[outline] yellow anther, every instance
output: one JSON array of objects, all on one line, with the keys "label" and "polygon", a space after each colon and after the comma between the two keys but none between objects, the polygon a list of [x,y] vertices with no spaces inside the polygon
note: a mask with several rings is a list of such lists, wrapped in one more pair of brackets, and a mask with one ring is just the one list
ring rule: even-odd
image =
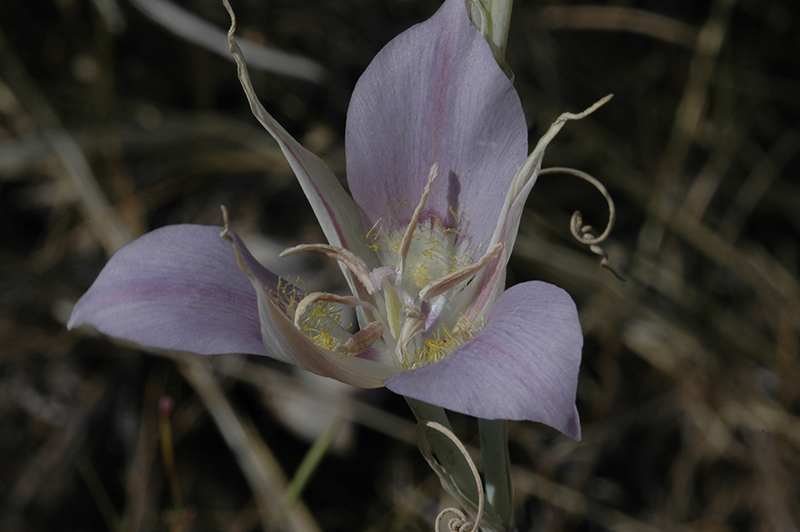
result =
[{"label": "yellow anther", "polygon": [[340,296],[319,292],[313,293],[301,298],[298,290],[294,285],[280,281],[275,290],[269,294],[272,299],[285,313],[305,336],[322,348],[329,350],[333,350],[343,342],[341,338],[352,325],[342,326],[342,311],[335,307],[336,303],[351,306],[356,306],[360,304],[357,298]]},{"label": "yellow anther", "polygon": [[336,303],[346,305],[352,307],[360,306],[361,301],[352,296],[341,296],[324,292],[313,292],[302,299],[297,306],[294,313],[294,323],[296,327],[300,328],[300,319],[306,311],[309,305],[318,302]]},{"label": "yellow anther", "polygon": [[474,337],[484,327],[483,323],[470,320],[462,316],[455,328],[451,330],[444,324],[440,325],[438,329],[431,334],[418,349],[410,353],[405,353],[401,360],[401,365],[407,370],[418,368],[438,361]]}]

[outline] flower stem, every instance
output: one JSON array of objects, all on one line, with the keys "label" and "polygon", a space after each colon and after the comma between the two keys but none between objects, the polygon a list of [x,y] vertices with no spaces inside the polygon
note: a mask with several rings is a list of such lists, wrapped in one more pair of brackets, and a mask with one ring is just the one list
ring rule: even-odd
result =
[{"label": "flower stem", "polygon": [[[472,515],[476,513],[478,506],[478,489],[468,463],[462,456],[458,448],[443,434],[434,430],[427,429],[425,435],[441,467],[441,471],[433,468],[439,477],[444,489],[452,496]],[[404,397],[418,421],[434,421],[452,431],[451,425],[443,408],[410,398]],[[507,530],[500,525],[501,521],[492,507],[488,506],[484,509],[484,514],[482,528],[486,530]]]},{"label": "flower stem", "polygon": [[510,531],[515,530],[514,523],[513,481],[510,472],[510,463],[508,451],[508,439],[507,422],[503,420],[493,420],[479,419],[480,442],[487,496],[489,502],[497,514],[503,527]]},{"label": "flower stem", "polygon": [[[477,507],[478,493],[470,472],[456,447],[443,435],[435,431],[426,431],[427,438],[440,464],[452,477],[459,491]],[[451,425],[443,408],[420,401],[406,397],[407,402],[418,421],[434,421],[452,431]],[[443,478],[443,486],[448,492],[450,487],[446,485]]]}]

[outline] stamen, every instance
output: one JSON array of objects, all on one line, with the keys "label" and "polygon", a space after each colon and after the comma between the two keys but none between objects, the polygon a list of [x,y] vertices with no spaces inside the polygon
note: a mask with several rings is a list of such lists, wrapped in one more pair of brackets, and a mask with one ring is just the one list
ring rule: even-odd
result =
[{"label": "stamen", "polygon": [[331,303],[336,303],[352,307],[356,307],[361,306],[371,311],[376,316],[380,317],[380,314],[376,307],[369,302],[363,301],[354,296],[341,296],[334,294],[323,292],[313,292],[305,297],[299,302],[295,311],[294,319],[294,323],[296,327],[300,328],[300,320],[310,305],[319,301]]},{"label": "stamen", "polygon": [[431,168],[429,173],[428,180],[419,203],[413,212],[412,217],[402,239],[399,251],[397,266],[396,270],[398,274],[402,274],[404,270],[406,257],[411,244],[412,237],[432,186],[434,180],[438,174],[438,163],[434,163]]},{"label": "stamen", "polygon": [[467,266],[445,276],[431,282],[427,285],[419,292],[419,296],[424,302],[445,292],[473,275],[485,267],[487,263],[497,257],[504,246],[502,243],[498,243],[474,264]]},{"label": "stamen", "polygon": [[300,245],[284,250],[280,255],[280,257],[288,256],[303,251],[318,251],[342,263],[351,271],[364,287],[370,295],[374,293],[375,289],[369,274],[370,270],[364,260],[347,249],[323,244],[309,244],[307,245]]},{"label": "stamen", "polygon": [[384,326],[379,322],[372,322],[349,338],[346,342],[335,347],[335,351],[351,354],[357,354],[362,352],[373,345],[383,334],[384,330]]}]

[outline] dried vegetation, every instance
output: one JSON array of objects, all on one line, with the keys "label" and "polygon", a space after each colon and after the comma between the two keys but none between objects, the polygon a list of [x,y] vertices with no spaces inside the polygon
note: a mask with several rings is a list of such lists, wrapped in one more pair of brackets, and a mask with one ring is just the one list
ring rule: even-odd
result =
[{"label": "dried vegetation", "polygon": [[[384,391],[357,393],[313,382],[269,361],[231,356],[203,358],[148,352],[82,331],[68,333],[64,326],[71,305],[90,284],[110,252],[144,231],[172,223],[220,224],[219,204],[227,204],[234,226],[274,268],[303,272],[310,288],[343,288],[334,264],[276,261],[277,250],[297,243],[322,241],[321,234],[278,150],[249,114],[231,62],[174,34],[183,31],[202,43],[209,28],[165,10],[163,0],[11,1],[0,19],[0,499],[0,529],[8,531],[430,530],[442,492],[413,445],[413,425],[403,401]],[[544,166],[574,166],[601,179],[617,203],[617,224],[604,246],[621,283],[569,235],[569,217],[576,208],[598,229],[606,223],[605,201],[593,188],[571,175],[544,175],[533,191],[510,266],[509,283],[539,278],[564,286],[577,300],[586,336],[578,402],[585,437],[579,445],[540,425],[510,425],[520,530],[605,530],[791,531],[800,527],[800,184],[800,38],[800,11],[791,0],[712,0],[581,5],[556,1],[516,3],[508,54],[535,140],[562,111],[578,111],[610,92],[616,97],[592,117],[568,125],[548,151]],[[359,73],[388,38],[432,13],[437,2],[388,0],[280,1],[237,5],[243,37],[309,58],[303,80],[262,71],[255,76],[257,89],[279,119],[344,177],[343,127],[349,94]],[[295,506],[281,504],[296,493],[288,483],[314,439],[335,434],[334,444]],[[224,8],[211,0],[197,0],[182,7],[223,30],[228,25]],[[456,430],[466,442],[477,443],[475,422],[456,417]],[[174,400],[168,423],[158,404],[165,394]],[[160,449],[169,426],[174,466]],[[135,7],[143,7],[174,26],[168,31]]]}]

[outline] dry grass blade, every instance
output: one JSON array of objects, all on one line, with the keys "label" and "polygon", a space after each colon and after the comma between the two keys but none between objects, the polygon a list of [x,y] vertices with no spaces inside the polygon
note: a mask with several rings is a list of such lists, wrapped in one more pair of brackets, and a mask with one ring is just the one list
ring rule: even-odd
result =
[{"label": "dry grass blade", "polygon": [[128,230],[116,217],[111,206],[97,183],[90,166],[81,148],[62,126],[56,114],[31,81],[23,66],[5,43],[5,39],[0,32],[0,48],[2,55],[0,62],[3,77],[15,88],[14,92],[25,99],[23,105],[28,108],[43,137],[58,157],[63,168],[65,176],[79,202],[81,210],[96,235],[101,241],[109,255],[131,240],[132,236]]},{"label": "dry grass blade", "polygon": [[[176,223],[219,224],[219,204],[227,205],[238,232],[258,260],[292,279],[302,270],[308,291],[347,292],[336,263],[313,256],[277,257],[285,247],[325,240],[276,143],[252,121],[229,62],[220,4],[157,0],[10,3],[0,20],[0,504],[0,529],[21,532],[108,530],[123,520],[130,531],[167,530],[174,522],[168,484],[157,450],[159,397],[174,398],[175,466],[185,506],[195,512],[194,528],[248,532],[262,529],[283,488],[269,482],[269,450],[286,472],[300,464],[319,426],[341,415],[348,437],[322,462],[302,497],[318,526],[328,532],[429,530],[439,507],[451,503],[413,445],[414,426],[402,400],[383,390],[341,392],[260,359],[227,355],[204,358],[197,391],[180,372],[186,359],[63,328],[73,302],[89,287],[111,252],[137,233]],[[577,402],[585,438],[578,445],[543,427],[520,422],[507,425],[516,486],[514,514],[520,530],[707,530],[739,532],[798,529],[800,521],[800,269],[800,50],[795,29],[800,7],[793,0],[617,3],[544,0],[515,3],[507,54],[533,139],[539,138],[553,118],[612,92],[616,97],[600,111],[564,129],[548,147],[544,166],[578,168],[602,181],[616,205],[615,227],[602,244],[611,265],[628,280],[619,284],[566,231],[575,207],[598,234],[608,212],[596,192],[572,179],[539,179],[528,200],[508,268],[508,284],[540,279],[566,288],[577,304],[585,338]],[[353,85],[374,56],[394,35],[429,16],[442,1],[294,2],[241,3],[240,21],[269,46],[314,57],[317,82],[253,71],[253,86],[274,118],[345,180],[345,129]],[[452,415],[453,430],[466,444],[478,441],[474,421]],[[210,43],[219,35],[219,56],[184,41]],[[207,9],[208,22],[193,15]],[[245,49],[252,66],[259,58]],[[144,17],[130,7],[150,9]]]},{"label": "dry grass blade", "polygon": [[680,46],[691,48],[696,45],[698,30],[692,26],[659,14],[639,9],[616,6],[560,6],[550,5],[542,8],[535,18],[536,25],[544,29],[595,30],[634,32]]},{"label": "dry grass blade", "polygon": [[[167,0],[130,0],[134,5],[153,20],[177,35],[225,58],[232,61],[229,50],[226,32]],[[320,64],[307,58],[263,46],[240,38],[239,43],[251,67],[257,69],[319,83],[323,80],[326,73]]]},{"label": "dry grass blade", "polygon": [[[277,460],[258,434],[255,428],[236,414],[217,383],[213,374],[199,361],[189,356],[180,365],[183,375],[192,383],[216,422],[221,434],[234,454],[253,491],[265,531],[271,530],[267,524],[279,514],[281,501],[285,499],[285,492],[288,482]],[[298,501],[285,521],[286,529],[295,532],[317,532],[321,531],[302,502]]]}]

